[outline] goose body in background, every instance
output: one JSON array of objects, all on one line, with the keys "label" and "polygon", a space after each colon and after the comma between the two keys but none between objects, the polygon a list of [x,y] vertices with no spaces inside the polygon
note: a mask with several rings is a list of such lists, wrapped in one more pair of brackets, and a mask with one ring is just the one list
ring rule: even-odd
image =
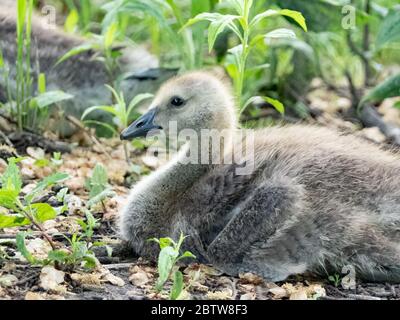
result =
[{"label": "goose body in background", "polygon": [[[230,164],[200,163],[187,163],[188,150],[205,151],[190,139],[175,158],[133,187],[119,222],[122,238],[129,242],[135,253],[155,259],[159,250],[157,245],[147,242],[149,238],[171,236],[177,238],[181,232],[189,236],[186,240],[184,249],[191,250],[202,261],[210,263],[233,275],[244,272],[253,272],[273,281],[283,280],[290,275],[310,271],[341,272],[343,266],[354,267],[358,278],[380,281],[400,281],[400,157],[352,136],[345,136],[324,128],[300,125],[265,128],[254,132],[253,158],[245,156]],[[223,130],[231,134],[222,143],[224,156],[231,154],[240,141],[236,137],[238,133],[233,99],[228,87],[218,79],[206,72],[193,72],[170,80],[161,88],[150,107],[150,111],[126,129],[121,135],[121,139],[131,139],[156,129],[168,135],[172,123],[176,123],[177,131],[188,129],[198,134],[205,129]],[[248,165],[252,161],[252,171],[238,175],[238,168]],[[207,150],[211,158],[222,152]]]},{"label": "goose body in background", "polygon": [[[47,90],[62,90],[70,94],[74,95],[74,99],[63,102],[62,106],[67,113],[79,118],[87,108],[96,105],[106,105],[112,103],[110,91],[105,88],[105,84],[111,84],[111,80],[104,64],[95,58],[100,54],[94,50],[86,51],[70,58],[57,65],[58,60],[73,48],[87,44],[89,40],[68,34],[53,25],[48,25],[47,18],[39,17],[36,13],[33,18],[32,29],[31,65],[32,69],[33,89],[37,88],[37,76],[40,72],[46,75]],[[120,85],[125,97],[126,101],[130,101],[134,96],[140,93],[156,91],[161,83],[175,74],[176,70],[159,68],[157,58],[148,52],[144,47],[137,46],[122,48],[116,72],[116,76],[123,79]],[[0,0],[0,47],[6,64],[9,69],[9,75],[6,79],[3,72],[0,68],[0,102],[7,103],[9,89],[11,95],[15,97],[16,91],[16,60],[17,54],[16,31],[16,1]],[[97,120],[110,120],[106,113],[98,112],[92,115]],[[66,125],[62,133],[69,135],[73,129]],[[60,130],[60,123],[56,123],[56,128]]]}]

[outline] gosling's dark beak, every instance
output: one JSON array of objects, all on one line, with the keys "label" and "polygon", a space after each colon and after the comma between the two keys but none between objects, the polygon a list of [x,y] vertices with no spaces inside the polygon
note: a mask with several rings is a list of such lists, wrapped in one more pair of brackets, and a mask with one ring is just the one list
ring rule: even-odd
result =
[{"label": "gosling's dark beak", "polygon": [[159,126],[153,123],[157,110],[157,108],[153,108],[134,122],[127,128],[121,133],[120,138],[122,140],[127,140],[139,137],[145,137],[149,131],[156,129],[163,129]]}]

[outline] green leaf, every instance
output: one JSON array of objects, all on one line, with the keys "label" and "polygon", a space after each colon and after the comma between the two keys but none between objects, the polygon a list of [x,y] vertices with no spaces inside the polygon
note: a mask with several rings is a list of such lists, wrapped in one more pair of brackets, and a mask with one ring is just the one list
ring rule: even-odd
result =
[{"label": "green leaf", "polygon": [[263,96],[262,99],[273,106],[279,113],[284,114],[285,110],[284,105],[279,101],[275,99],[269,97]]},{"label": "green leaf", "polygon": [[3,53],[1,47],[0,50],[0,69],[4,68],[5,66],[4,58]]},{"label": "green leaf", "polygon": [[160,249],[162,249],[168,246],[174,246],[175,244],[174,240],[168,237],[164,238],[160,238],[159,241]]},{"label": "green leaf", "polygon": [[376,41],[376,46],[377,50],[387,47],[395,43],[400,44],[400,10],[391,10],[380,25],[379,30],[377,34]]},{"label": "green leaf", "polygon": [[305,19],[301,12],[296,11],[287,9],[283,9],[279,11],[279,14],[292,18],[304,31],[307,31],[307,27],[306,24]]},{"label": "green leaf", "polygon": [[44,94],[46,91],[46,77],[44,73],[40,73],[38,77],[38,90],[39,94]]},{"label": "green leaf", "polygon": [[56,173],[52,175],[45,178],[39,182],[36,186],[30,193],[25,196],[25,199],[29,204],[35,196],[47,188],[57,183],[64,181],[69,178],[69,175],[64,173]]},{"label": "green leaf", "polygon": [[219,19],[212,22],[211,23],[208,30],[208,38],[209,52],[211,52],[213,48],[218,35],[222,33],[228,25],[232,25],[230,24],[239,17],[232,15],[224,15],[219,18]]},{"label": "green leaf", "polygon": [[22,34],[23,30],[23,26],[25,25],[26,14],[27,10],[26,9],[27,1],[25,0],[18,0],[17,5],[17,34]]},{"label": "green leaf", "polygon": [[267,33],[264,37],[266,39],[288,38],[295,39],[296,37],[296,35],[292,30],[284,28],[279,28]]},{"label": "green leaf", "polygon": [[159,276],[157,281],[156,286],[157,291],[161,291],[165,283],[168,279],[170,273],[177,257],[178,253],[175,249],[170,246],[168,246],[163,248],[160,252],[158,260],[158,270]]},{"label": "green leaf", "polygon": [[107,30],[104,35],[104,46],[106,50],[110,49],[114,42],[117,36],[118,28],[118,24],[117,22],[113,22],[107,29]]},{"label": "green leaf", "polygon": [[33,215],[36,221],[42,223],[48,220],[51,220],[55,218],[57,214],[56,210],[48,204],[46,203],[37,203],[30,205],[30,208],[33,209]]},{"label": "green leaf", "polygon": [[193,18],[189,19],[189,20],[181,29],[181,30],[190,26],[200,21],[207,21],[211,22],[208,32],[208,37],[209,49],[210,53],[219,34],[224,31],[227,26],[236,34],[240,37],[242,36],[233,22],[241,17],[234,15],[225,15],[218,13],[211,13],[205,12],[207,13],[202,13]]},{"label": "green leaf", "polygon": [[91,125],[103,127],[110,131],[114,136],[119,134],[118,132],[113,126],[109,125],[109,124],[94,120],[85,120],[83,121],[86,126],[90,126]]},{"label": "green leaf", "polygon": [[7,167],[5,171],[1,177],[2,187],[2,189],[13,190],[14,190],[19,194],[20,191],[22,186],[22,182],[18,166],[16,164],[21,159],[14,158],[10,158],[9,160],[8,158],[8,163]]},{"label": "green leaf", "polygon": [[109,187],[94,196],[87,202],[87,206],[90,208],[96,204],[108,198],[115,196],[115,192],[113,191],[111,187]]},{"label": "green leaf", "polygon": [[240,114],[250,105],[256,101],[261,99],[270,104],[276,109],[279,113],[284,114],[285,108],[284,110],[284,105],[279,101],[275,99],[268,97],[264,96],[260,97],[261,96],[256,96],[247,100],[243,107],[240,111]]},{"label": "green leaf", "polygon": [[229,0],[229,1],[233,6],[235,10],[239,15],[243,16],[244,14],[244,1],[242,0]]},{"label": "green leaf", "polygon": [[77,10],[76,9],[72,9],[68,15],[65,21],[64,26],[64,30],[69,33],[74,33],[77,28],[79,21],[79,14]]},{"label": "green leaf", "polygon": [[8,209],[14,209],[16,204],[17,199],[19,194],[19,192],[15,190],[1,189],[0,190],[0,206],[1,206]]},{"label": "green leaf", "polygon": [[26,247],[25,243],[25,239],[27,234],[26,232],[19,232],[16,236],[16,243],[18,251],[19,251],[26,260],[32,264],[34,264],[38,262],[38,260],[34,257],[32,255],[28,250]]},{"label": "green leaf", "polygon": [[83,258],[84,264],[83,262],[83,267],[87,269],[91,269],[95,268],[97,264],[97,260],[95,256],[93,255],[85,255]]},{"label": "green leaf", "polygon": [[0,229],[7,228],[17,227],[31,224],[32,223],[28,219],[21,215],[6,215],[0,214]]},{"label": "green leaf", "polygon": [[44,108],[64,100],[72,99],[75,96],[71,95],[59,90],[55,90],[57,91],[50,91],[43,93],[38,96],[34,98],[32,102],[36,104],[39,108]]},{"label": "green leaf", "polygon": [[56,66],[70,58],[77,55],[87,51],[89,51],[93,49],[97,49],[97,46],[94,44],[84,44],[73,48],[65,54],[56,62],[55,66]]},{"label": "green leaf", "polygon": [[170,294],[170,299],[173,300],[177,300],[182,292],[184,285],[183,276],[182,272],[178,271],[177,270],[174,274],[173,283]]},{"label": "green leaf", "polygon": [[360,102],[359,106],[361,106],[366,102],[373,102],[371,103],[379,102],[387,98],[392,97],[400,96],[400,74],[396,74],[398,75],[393,76],[377,86],[373,89],[365,96],[364,96]]},{"label": "green leaf", "polygon": [[94,106],[85,110],[81,117],[81,120],[84,120],[88,115],[89,114],[96,110],[101,110],[110,113],[114,115],[117,115],[116,109],[112,106]]},{"label": "green leaf", "polygon": [[61,250],[50,250],[48,254],[48,259],[54,262],[64,263],[68,260],[69,256],[70,255],[66,252]]},{"label": "green leaf", "polygon": [[41,159],[35,160],[34,165],[40,168],[43,168],[48,166],[50,162],[49,160],[44,158],[45,159]]},{"label": "green leaf", "polygon": [[108,183],[108,177],[107,172],[104,166],[99,163],[98,163],[93,170],[92,175],[86,182],[86,187],[90,192],[89,196],[90,198],[91,199],[96,196],[102,192],[107,189]]},{"label": "green leaf", "polygon": [[131,113],[134,109],[136,107],[143,101],[154,97],[154,95],[149,93],[145,93],[143,94],[139,94],[135,96],[129,104],[127,111],[127,117],[128,119]]},{"label": "green leaf", "polygon": [[268,17],[280,15],[286,16],[291,18],[305,31],[307,31],[307,27],[305,21],[305,19],[301,13],[297,11],[285,9],[279,10],[275,10],[269,9],[271,10],[267,10],[264,12],[259,14],[254,17],[250,24],[250,28],[252,29],[253,28],[260,22],[264,19]]},{"label": "green leaf", "polygon": [[192,253],[188,251],[186,251],[179,257],[182,258],[191,258],[196,259],[196,256]]}]

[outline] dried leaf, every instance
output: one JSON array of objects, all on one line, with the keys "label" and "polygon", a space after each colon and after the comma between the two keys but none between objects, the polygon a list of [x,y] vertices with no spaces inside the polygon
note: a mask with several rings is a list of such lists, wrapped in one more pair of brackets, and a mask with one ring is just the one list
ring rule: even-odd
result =
[{"label": "dried leaf", "polygon": [[64,279],[65,273],[61,271],[55,269],[54,267],[50,266],[46,266],[41,270],[40,279],[40,286],[47,291],[60,291],[61,287],[59,285],[64,282]]}]

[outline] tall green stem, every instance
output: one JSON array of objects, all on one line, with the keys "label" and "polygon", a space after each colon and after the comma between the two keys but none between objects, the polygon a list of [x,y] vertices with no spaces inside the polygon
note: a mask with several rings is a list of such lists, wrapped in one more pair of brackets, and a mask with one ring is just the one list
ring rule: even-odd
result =
[{"label": "tall green stem", "polygon": [[239,73],[236,88],[236,94],[238,102],[240,109],[242,108],[243,100],[243,92],[245,77],[246,64],[249,52],[249,43],[250,35],[249,24],[250,4],[250,0],[245,0],[244,5],[244,10],[243,15],[240,20],[241,25],[243,30],[242,49],[242,54],[241,52],[238,70]]}]

